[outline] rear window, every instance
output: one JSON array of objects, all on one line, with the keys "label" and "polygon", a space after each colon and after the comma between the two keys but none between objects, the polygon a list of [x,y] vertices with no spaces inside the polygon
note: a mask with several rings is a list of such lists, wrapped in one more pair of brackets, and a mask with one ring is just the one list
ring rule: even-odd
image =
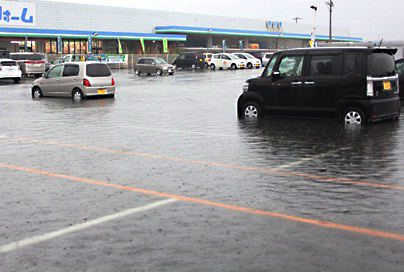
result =
[{"label": "rear window", "polygon": [[40,54],[19,54],[18,56],[18,60],[43,60],[44,58],[44,56]]},{"label": "rear window", "polygon": [[109,68],[106,64],[88,64],[86,68],[86,72],[87,76],[94,77],[106,77],[111,76],[111,72]]},{"label": "rear window", "polygon": [[17,63],[14,61],[2,61],[1,64],[3,66],[17,66]]},{"label": "rear window", "polygon": [[368,56],[368,74],[371,76],[377,77],[386,76],[391,76],[395,75],[395,61],[393,56],[389,54],[385,53],[373,53],[369,55]]},{"label": "rear window", "polygon": [[6,58],[10,59],[10,52],[9,51],[1,50],[0,51],[0,58]]},{"label": "rear window", "polygon": [[145,59],[139,59],[138,62],[138,64],[145,64]]}]

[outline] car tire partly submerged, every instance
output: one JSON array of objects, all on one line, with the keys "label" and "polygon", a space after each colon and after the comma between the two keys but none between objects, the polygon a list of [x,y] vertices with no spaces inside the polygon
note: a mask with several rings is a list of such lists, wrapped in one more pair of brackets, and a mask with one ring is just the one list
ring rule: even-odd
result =
[{"label": "car tire partly submerged", "polygon": [[32,98],[42,98],[42,92],[40,88],[38,87],[34,87],[32,91]]},{"label": "car tire partly submerged", "polygon": [[242,119],[243,118],[261,118],[262,116],[262,110],[260,106],[257,103],[253,102],[248,102],[243,106],[241,114]]},{"label": "car tire partly submerged", "polygon": [[356,108],[348,108],[348,109],[344,111],[343,116],[344,120],[343,120],[345,124],[363,125],[364,124],[366,123],[366,118],[364,114],[360,109]]},{"label": "car tire partly submerged", "polygon": [[72,93],[72,99],[76,101],[81,101],[83,99],[83,95],[82,91],[78,89],[74,89]]}]

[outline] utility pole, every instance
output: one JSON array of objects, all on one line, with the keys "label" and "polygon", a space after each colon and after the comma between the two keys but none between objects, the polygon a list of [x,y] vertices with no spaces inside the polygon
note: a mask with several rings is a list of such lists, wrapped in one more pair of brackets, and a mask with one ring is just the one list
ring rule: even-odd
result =
[{"label": "utility pole", "polygon": [[334,4],[332,0],[330,0],[326,2],[327,7],[328,6],[330,14],[329,21],[329,43],[333,42],[332,41],[332,9],[333,11]]},{"label": "utility pole", "polygon": [[302,18],[296,17],[291,19],[296,21],[297,24],[298,20],[302,20]]}]

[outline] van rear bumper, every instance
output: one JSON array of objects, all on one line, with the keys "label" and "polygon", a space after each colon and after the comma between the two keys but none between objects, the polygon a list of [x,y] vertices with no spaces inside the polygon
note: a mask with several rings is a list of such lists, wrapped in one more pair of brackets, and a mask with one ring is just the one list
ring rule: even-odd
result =
[{"label": "van rear bumper", "polygon": [[400,110],[401,106],[400,99],[399,96],[387,99],[375,100],[369,100],[369,110],[370,108],[368,119],[369,122],[374,122],[387,119],[398,118],[400,115]]}]

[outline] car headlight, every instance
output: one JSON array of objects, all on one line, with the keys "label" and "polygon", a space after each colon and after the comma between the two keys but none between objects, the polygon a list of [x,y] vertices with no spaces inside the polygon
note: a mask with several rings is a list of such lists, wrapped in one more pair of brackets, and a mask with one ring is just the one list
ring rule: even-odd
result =
[{"label": "car headlight", "polygon": [[243,87],[243,92],[247,92],[249,87],[249,82],[244,82]]},{"label": "car headlight", "polygon": [[167,67],[163,67],[164,70],[167,70],[169,68]]}]

